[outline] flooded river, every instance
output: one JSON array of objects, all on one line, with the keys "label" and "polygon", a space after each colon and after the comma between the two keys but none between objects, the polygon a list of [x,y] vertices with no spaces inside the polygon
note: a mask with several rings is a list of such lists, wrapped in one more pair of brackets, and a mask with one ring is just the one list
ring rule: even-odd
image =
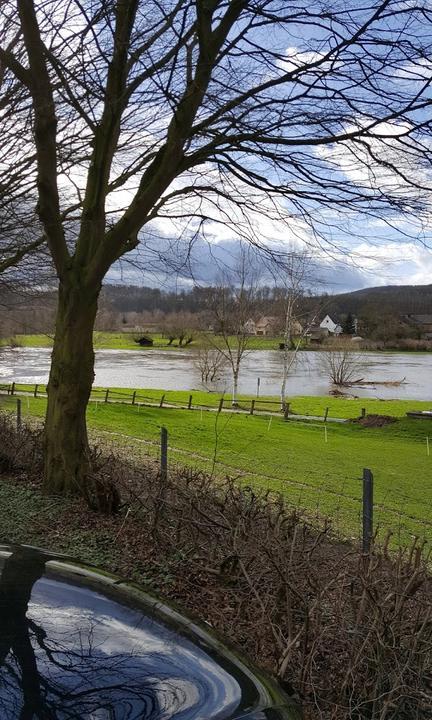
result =
[{"label": "flooded river", "polygon": [[[95,385],[107,387],[155,388],[188,390],[202,389],[200,374],[194,363],[194,350],[163,350],[153,349],[136,351],[110,350],[100,350],[96,352]],[[351,388],[351,392],[360,397],[369,397],[432,400],[432,355],[424,354],[369,353],[362,355],[365,365],[360,374],[369,381],[396,381],[405,378],[405,382],[398,386],[375,385]],[[0,383],[16,382],[21,383],[47,383],[51,350],[43,348],[5,348],[0,350]],[[282,373],[282,353],[278,351],[250,351],[243,360],[240,378],[239,389],[241,393],[256,394],[259,377],[260,394],[275,395],[279,393]],[[322,352],[300,352],[287,382],[287,395],[325,395],[330,391],[329,382],[322,368]],[[210,386],[212,390],[229,392],[232,386],[228,369],[219,382]]]}]

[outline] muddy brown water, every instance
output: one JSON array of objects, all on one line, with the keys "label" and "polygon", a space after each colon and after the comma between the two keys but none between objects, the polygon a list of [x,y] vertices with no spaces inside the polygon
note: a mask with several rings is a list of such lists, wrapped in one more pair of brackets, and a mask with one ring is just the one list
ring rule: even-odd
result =
[{"label": "muddy brown water", "polygon": [[[204,389],[194,360],[195,352],[192,348],[187,350],[96,350],[95,384],[103,387],[156,388],[185,390]],[[366,379],[379,382],[374,385],[352,388],[350,392],[360,397],[375,397],[385,399],[409,399],[432,400],[432,354],[384,353],[366,353],[362,356],[364,365],[360,374]],[[5,348],[0,350],[0,383],[47,383],[51,350],[47,348]],[[239,385],[240,393],[256,394],[259,379],[259,394],[276,395],[280,392],[282,374],[282,352],[275,350],[249,351],[243,361]],[[329,381],[322,369],[322,352],[306,351],[299,353],[287,383],[287,395],[326,395],[330,389]],[[226,370],[219,381],[208,386],[210,390],[230,392],[231,388],[230,372]],[[380,386],[380,382],[397,381],[403,378],[405,382],[398,386]]]}]

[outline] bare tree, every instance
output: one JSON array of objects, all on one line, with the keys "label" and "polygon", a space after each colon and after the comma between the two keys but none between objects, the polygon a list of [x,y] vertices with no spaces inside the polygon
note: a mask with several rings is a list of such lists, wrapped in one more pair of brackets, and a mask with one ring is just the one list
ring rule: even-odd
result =
[{"label": "bare tree", "polygon": [[169,345],[172,345],[173,341],[177,338],[179,347],[188,345],[193,341],[199,322],[198,317],[192,313],[184,312],[180,311],[167,314],[164,319],[162,324],[163,330],[163,334],[167,337]]},{"label": "bare tree", "polygon": [[[32,325],[38,307],[43,303],[47,288],[55,286],[55,277],[43,230],[35,211],[37,200],[33,192],[19,199],[11,198],[8,189],[3,187],[0,180],[0,305],[2,312],[2,324],[4,328],[14,325],[13,320],[26,310],[28,323],[34,333],[40,327],[46,325],[48,318],[39,317]],[[23,331],[22,322],[17,321],[12,329],[12,334]]]},{"label": "bare tree", "polygon": [[226,357],[219,347],[215,347],[214,342],[210,342],[206,336],[201,336],[201,345],[196,353],[194,357],[194,364],[200,374],[202,383],[205,385],[212,383],[220,379],[221,373],[226,364]]},{"label": "bare tree", "polygon": [[289,374],[294,366],[300,349],[315,317],[316,313],[309,313],[306,320],[300,312],[300,301],[304,294],[307,284],[311,284],[314,279],[315,269],[312,257],[307,250],[296,251],[292,249],[283,262],[272,265],[271,271],[278,286],[278,291],[283,320],[283,329],[282,333],[283,341],[283,357],[282,378],[280,396],[282,410],[286,401],[286,387]]},{"label": "bare tree", "polygon": [[320,352],[320,362],[322,370],[333,384],[337,386],[348,386],[363,378],[358,376],[364,372],[366,365],[363,356],[353,348],[351,340],[347,340],[339,339],[329,350]]},{"label": "bare tree", "polygon": [[[170,219],[188,239],[201,230],[209,217],[255,242],[263,241],[252,218],[285,219],[289,231],[312,226],[316,235],[324,236],[326,211],[349,213],[421,212],[430,159],[423,151],[422,134],[429,132],[429,79],[423,70],[430,55],[430,6],[390,0],[300,3],[289,7],[284,0],[185,0],[123,0],[61,3],[57,0],[18,0],[0,5],[0,62],[2,142],[0,153],[1,182],[18,198],[36,181],[38,196],[37,210],[59,281],[57,321],[49,385],[45,437],[45,490],[72,493],[84,487],[90,468],[85,414],[94,374],[92,334],[102,282],[110,266],[139,245],[139,232],[153,221]],[[410,172],[421,152],[422,172]],[[348,165],[361,170],[352,174],[345,170]],[[168,251],[164,258],[168,266],[173,260]]]},{"label": "bare tree", "polygon": [[256,266],[256,257],[250,248],[242,245],[236,265],[222,274],[221,282],[214,290],[211,305],[211,309],[215,334],[212,341],[215,348],[221,353],[232,373],[232,405],[237,406],[238,387],[241,365],[251,342],[251,334],[248,327],[248,322],[253,314],[256,306],[256,292],[258,277]]}]

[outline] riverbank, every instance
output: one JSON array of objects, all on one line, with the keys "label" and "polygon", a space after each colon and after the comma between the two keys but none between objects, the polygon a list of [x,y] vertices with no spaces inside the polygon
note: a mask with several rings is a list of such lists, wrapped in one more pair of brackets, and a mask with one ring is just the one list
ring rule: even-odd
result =
[{"label": "riverbank", "polygon": [[[98,401],[90,404],[87,415],[93,441],[109,445],[115,453],[120,449],[139,462],[149,457],[158,458],[161,425],[169,432],[169,464],[209,472],[216,478],[235,477],[240,484],[281,493],[292,507],[303,507],[309,516],[331,517],[335,529],[345,537],[359,537],[361,525],[361,475],[364,467],[370,468],[375,476],[375,521],[379,539],[383,541],[388,531],[393,533],[392,545],[407,545],[415,535],[432,541],[432,486],[426,481],[432,470],[432,458],[428,453],[427,436],[432,440],[432,420],[417,420],[403,417],[408,409],[429,409],[428,403],[367,401],[366,413],[392,415],[397,421],[383,427],[364,427],[357,423],[326,425],[322,422],[285,421],[280,417],[208,412],[204,409],[186,410],[132,405],[128,404]],[[331,414],[345,418],[361,415],[361,401],[321,397],[291,398],[293,412],[322,416],[329,402]],[[46,398],[29,396],[22,399],[23,418],[44,418]],[[188,393],[166,392],[166,401],[183,403]],[[2,405],[11,412],[15,412],[16,399],[2,396]],[[219,399],[212,394],[201,393],[196,397],[216,406]],[[149,399],[160,400],[162,391],[144,391]]]},{"label": "riverbank", "polygon": [[[178,339],[169,345],[168,339],[159,333],[115,332],[107,332],[95,331],[93,335],[94,349],[131,350],[146,352],[154,349],[179,350],[198,349],[204,346],[201,337],[194,338],[191,343],[179,346]],[[53,336],[41,334],[18,334],[11,338],[0,340],[0,347],[19,347],[42,348],[53,347]],[[249,350],[278,350],[282,338],[251,336],[248,346]],[[140,336],[149,336],[153,341],[153,345],[142,347],[134,340]],[[236,341],[233,336],[232,341]]]},{"label": "riverbank", "polygon": [[[203,336],[198,335],[190,343],[179,345],[178,339],[169,344],[167,338],[160,333],[114,332],[94,331],[93,336],[94,350],[121,350],[150,351],[155,349],[160,350],[176,350],[201,349],[204,345]],[[53,346],[53,336],[46,334],[18,334],[12,337],[0,339],[0,347],[13,347],[48,348]],[[402,347],[386,346],[372,343],[372,347],[363,347],[357,343],[352,346],[356,352],[367,355],[375,353],[417,355],[432,355],[432,349],[427,350],[414,347]],[[248,343],[248,350],[279,350],[279,345],[284,342],[282,336],[271,337],[257,336],[250,336]],[[328,351],[332,349],[331,343],[327,342],[321,345],[304,344],[299,351],[315,352]],[[153,341],[153,345],[141,346],[134,340],[140,336],[149,336]],[[231,336],[230,341],[235,344],[235,337]]]}]

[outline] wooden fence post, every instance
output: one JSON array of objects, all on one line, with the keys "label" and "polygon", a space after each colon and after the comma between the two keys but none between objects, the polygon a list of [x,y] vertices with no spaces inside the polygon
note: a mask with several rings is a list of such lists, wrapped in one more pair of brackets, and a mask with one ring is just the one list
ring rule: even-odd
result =
[{"label": "wooden fence post", "polygon": [[361,413],[361,417],[364,418],[366,417],[366,409],[364,408],[362,408]]},{"label": "wooden fence post", "polygon": [[161,455],[160,462],[161,474],[161,478],[162,482],[166,482],[168,473],[168,433],[166,427],[161,427]]},{"label": "wooden fence post", "polygon": [[136,392],[138,391],[134,390],[132,397],[132,405],[135,405]]},{"label": "wooden fence post", "polygon": [[17,404],[17,408],[16,421],[17,431],[20,432],[22,424],[21,413],[21,399],[17,398],[16,402]]},{"label": "wooden fence post", "polygon": [[251,400],[250,415],[252,415],[254,414],[255,400],[253,399]]},{"label": "wooden fence post", "polygon": [[326,407],[326,408],[324,416],[324,422],[328,422],[327,421],[329,411],[329,407]]},{"label": "wooden fence post", "polygon": [[369,469],[365,468],[363,471],[363,532],[362,545],[363,553],[369,553],[373,534],[373,474]]},{"label": "wooden fence post", "polygon": [[193,394],[189,395],[188,406],[189,411],[191,409],[192,401],[192,395]]},{"label": "wooden fence post", "polygon": [[104,402],[107,403],[108,403],[109,392],[109,388],[107,388],[105,393],[105,397]]},{"label": "wooden fence post", "polygon": [[14,395],[15,389],[15,382],[12,382],[11,389],[11,395]]},{"label": "wooden fence post", "polygon": [[163,394],[160,401],[159,406],[159,408],[162,408],[163,407],[164,397],[165,399],[165,394]]},{"label": "wooden fence post", "polygon": [[35,384],[34,393],[34,398],[38,397],[37,396],[38,388],[38,384]]},{"label": "wooden fence post", "polygon": [[221,412],[223,407],[224,399],[225,398],[221,397],[219,403],[218,409],[218,413],[220,413]]}]

